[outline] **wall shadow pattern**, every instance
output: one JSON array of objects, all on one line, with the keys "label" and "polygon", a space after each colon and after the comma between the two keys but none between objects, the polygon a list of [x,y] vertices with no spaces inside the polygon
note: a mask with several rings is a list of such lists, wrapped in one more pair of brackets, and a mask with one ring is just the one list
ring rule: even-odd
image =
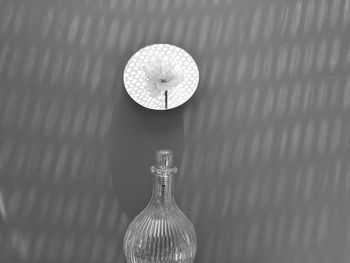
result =
[{"label": "wall shadow pattern", "polygon": [[[0,0],[0,213],[0,262],[125,262],[122,250],[122,236],[132,217],[146,202],[151,190],[146,170],[143,178],[138,174],[138,190],[128,207],[126,196],[121,191],[123,181],[128,185],[128,175],[118,173],[120,158],[120,138],[128,138],[128,122],[121,126],[120,117],[133,116],[129,106],[121,107],[126,95],[123,90],[122,72],[129,57],[143,46],[154,43],[174,44],[188,51],[198,63],[201,78],[198,91],[177,117],[172,143],[179,153],[177,163],[182,167],[176,181],[176,200],[197,228],[199,248],[195,263],[224,262],[268,262],[347,263],[350,256],[350,220],[348,208],[350,193],[350,35],[350,0],[241,1],[223,0],[146,0],[46,0],[17,1]],[[154,157],[147,145],[139,148],[139,159],[143,165]],[[138,151],[136,142],[130,139],[130,150]],[[155,144],[160,143],[153,135]]]}]

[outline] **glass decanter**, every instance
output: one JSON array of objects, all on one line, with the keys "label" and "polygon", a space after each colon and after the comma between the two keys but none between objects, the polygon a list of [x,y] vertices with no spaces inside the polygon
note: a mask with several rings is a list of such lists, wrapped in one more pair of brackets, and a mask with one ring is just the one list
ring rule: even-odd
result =
[{"label": "glass decanter", "polygon": [[190,221],[179,208],[176,203],[173,196],[173,178],[177,171],[177,167],[173,167],[173,153],[169,150],[161,150],[156,152],[156,156],[157,164],[151,167],[153,175],[153,193],[150,201],[144,210],[134,218],[128,227],[124,237],[124,251],[128,263],[192,263],[195,257],[197,244],[195,229]]}]

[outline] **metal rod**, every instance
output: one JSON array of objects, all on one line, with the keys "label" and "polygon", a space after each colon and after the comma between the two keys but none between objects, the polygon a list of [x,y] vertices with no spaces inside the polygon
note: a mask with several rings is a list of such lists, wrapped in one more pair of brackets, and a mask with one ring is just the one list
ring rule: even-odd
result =
[{"label": "metal rod", "polygon": [[168,107],[168,90],[165,90],[165,109],[169,108]]}]

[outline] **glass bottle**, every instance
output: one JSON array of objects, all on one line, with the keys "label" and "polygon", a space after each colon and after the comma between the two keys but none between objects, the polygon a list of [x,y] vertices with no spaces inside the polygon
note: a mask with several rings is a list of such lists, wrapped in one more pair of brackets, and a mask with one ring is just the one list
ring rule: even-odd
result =
[{"label": "glass bottle", "polygon": [[173,153],[169,150],[161,150],[156,152],[156,156],[157,164],[151,167],[153,175],[153,193],[150,201],[144,210],[135,217],[128,227],[124,237],[124,251],[128,263],[193,263],[196,252],[197,244],[195,229],[190,221],[179,208],[176,203],[173,196],[173,178],[177,171],[177,167],[173,167]]}]

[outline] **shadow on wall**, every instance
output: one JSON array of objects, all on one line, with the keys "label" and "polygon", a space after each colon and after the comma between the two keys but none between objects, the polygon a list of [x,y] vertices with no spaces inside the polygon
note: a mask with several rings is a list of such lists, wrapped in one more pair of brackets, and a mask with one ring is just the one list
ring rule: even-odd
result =
[{"label": "shadow on wall", "polygon": [[111,155],[112,187],[124,212],[132,219],[147,205],[152,193],[152,186],[153,178],[149,167],[155,163],[155,151],[161,149],[173,149],[176,161],[180,166],[180,162],[184,143],[183,106],[167,111],[160,111],[150,110],[139,105],[130,98],[124,89],[115,104],[115,114]]},{"label": "shadow on wall", "polygon": [[1,246],[6,248],[6,250],[8,253],[6,256],[12,260],[16,260],[16,262],[22,262],[28,259],[30,252],[30,240],[29,236],[22,232],[21,229],[11,225],[11,221],[13,220],[12,216],[8,214],[7,209],[5,204],[6,202],[4,199],[3,193],[0,190],[0,233],[8,238],[0,240]]}]

